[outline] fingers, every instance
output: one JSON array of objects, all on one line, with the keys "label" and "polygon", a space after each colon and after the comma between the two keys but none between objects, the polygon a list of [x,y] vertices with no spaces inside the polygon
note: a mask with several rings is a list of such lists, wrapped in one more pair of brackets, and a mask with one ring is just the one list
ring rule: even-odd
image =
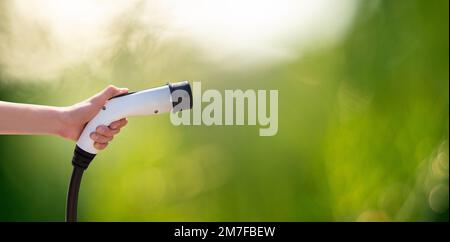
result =
[{"label": "fingers", "polygon": [[114,130],[120,129],[121,128],[125,126],[128,122],[129,121],[125,118],[121,119],[110,124],[109,127],[110,128]]},{"label": "fingers", "polygon": [[102,150],[106,148],[108,144],[106,143],[94,143],[94,147],[98,150]]},{"label": "fingers", "polygon": [[91,139],[94,141],[94,146],[97,150],[101,150],[106,148],[109,142],[113,139],[114,135],[118,134],[120,132],[120,128],[124,127],[128,122],[126,118],[119,120],[112,123],[109,126],[101,125],[96,128],[96,131],[90,134]]},{"label": "fingers", "polygon": [[103,136],[110,137],[112,137],[118,133],[119,133],[120,129],[113,129],[107,126],[103,125],[97,127],[95,133],[99,134]]},{"label": "fingers", "polygon": [[125,119],[121,119],[110,124],[109,126],[101,125],[96,128],[96,133],[97,133],[104,136],[110,137],[115,135],[120,132],[120,128],[124,127],[127,123],[128,121]]},{"label": "fingers", "polygon": [[113,138],[113,136],[105,136],[100,134],[96,132],[94,132],[90,134],[90,138],[95,142],[98,143],[105,144],[112,140]]},{"label": "fingers", "polygon": [[100,92],[95,95],[91,98],[91,101],[99,104],[102,105],[111,98],[118,95],[127,93],[129,89],[125,88],[119,88],[112,85],[110,85],[104,89]]}]

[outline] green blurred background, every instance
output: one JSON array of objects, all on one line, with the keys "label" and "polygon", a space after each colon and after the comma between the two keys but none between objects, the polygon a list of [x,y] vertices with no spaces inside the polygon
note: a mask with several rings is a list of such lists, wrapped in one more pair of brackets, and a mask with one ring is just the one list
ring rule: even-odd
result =
[{"label": "green blurred background", "polygon": [[[19,74],[14,76],[0,60],[0,100],[16,102],[63,106],[72,104],[93,94],[108,84],[129,87],[132,91],[180,80],[202,81],[202,88],[227,89],[279,89],[279,131],[275,137],[259,137],[257,126],[172,126],[167,115],[130,119],[129,124],[104,152],[100,153],[85,175],[80,193],[79,214],[80,221],[448,221],[448,196],[449,58],[449,0],[418,1],[364,0],[358,2],[354,17],[340,40],[332,44],[303,49],[294,45],[290,52],[302,51],[301,55],[273,63],[227,68],[227,64],[237,61],[231,57],[212,62],[187,40],[163,42],[152,29],[146,29],[134,21],[132,11],[122,15],[111,30],[121,36],[114,43],[113,53],[97,60],[93,69],[91,59],[69,64],[56,77],[20,76],[21,62],[15,63]],[[4,136],[0,137],[0,221],[62,221],[64,217],[66,191],[71,171],[70,164],[74,143],[56,137],[34,136]],[[0,6],[0,41],[4,43],[0,56],[4,62],[8,60],[6,49],[14,33],[7,27],[16,20],[8,14],[13,1],[1,1]],[[138,44],[130,47],[129,43],[134,33],[147,33]],[[47,33],[43,26],[39,35],[45,40]],[[39,60],[34,68],[38,69],[47,60]],[[33,47],[24,55],[33,59]],[[25,43],[35,41],[24,36]]]}]

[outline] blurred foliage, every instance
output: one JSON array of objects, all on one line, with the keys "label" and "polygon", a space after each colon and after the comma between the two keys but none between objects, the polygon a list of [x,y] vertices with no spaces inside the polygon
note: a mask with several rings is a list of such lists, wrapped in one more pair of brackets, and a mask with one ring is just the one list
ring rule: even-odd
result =
[{"label": "blurred foliage", "polygon": [[[162,49],[153,49],[152,40],[133,49],[127,48],[127,35],[140,29],[131,22],[118,23],[118,31],[123,31],[123,38],[118,40],[114,58],[104,63],[100,72],[93,72],[85,62],[66,70],[57,82],[9,80],[0,70],[0,100],[53,105],[68,105],[86,97],[110,83],[135,89],[142,89],[177,80],[201,80],[204,89],[279,89],[279,133],[273,137],[259,137],[256,126],[215,127],[197,126],[174,127],[170,124],[168,115],[130,119],[130,124],[111,144],[108,150],[100,154],[85,175],[80,195],[79,216],[82,221],[357,221],[448,221],[449,29],[448,0],[420,1],[361,1],[355,19],[346,36],[339,44],[309,51],[296,60],[252,69],[229,69],[214,65],[203,59],[187,44],[174,43]],[[0,220],[19,221],[64,220],[66,190],[71,169],[70,162],[74,143],[54,137],[18,136],[0,136]]]}]

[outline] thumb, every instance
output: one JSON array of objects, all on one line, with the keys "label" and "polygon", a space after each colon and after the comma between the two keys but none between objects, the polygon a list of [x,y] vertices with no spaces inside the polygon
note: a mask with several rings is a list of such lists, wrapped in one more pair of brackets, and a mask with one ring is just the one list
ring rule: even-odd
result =
[{"label": "thumb", "polygon": [[129,89],[125,88],[119,88],[112,85],[110,85],[104,89],[100,92],[93,96],[91,99],[92,102],[97,103],[101,105],[105,104],[109,99],[113,97],[118,95],[127,93]]}]

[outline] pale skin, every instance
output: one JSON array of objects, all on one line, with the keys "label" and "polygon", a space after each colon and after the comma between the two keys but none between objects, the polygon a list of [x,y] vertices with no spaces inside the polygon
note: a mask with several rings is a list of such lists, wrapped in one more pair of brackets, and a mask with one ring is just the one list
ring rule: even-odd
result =
[{"label": "pale skin", "polygon": [[[52,135],[75,141],[77,141],[86,124],[97,114],[110,98],[128,92],[127,88],[118,88],[114,86],[109,86],[95,95],[83,101],[67,107],[61,107],[14,103],[0,101],[0,134],[33,135]],[[94,147],[99,150],[105,149],[114,136],[119,133],[121,128],[127,124],[127,119],[122,119],[112,123],[108,126],[102,125],[97,127],[95,132],[89,135],[94,142]]]}]

